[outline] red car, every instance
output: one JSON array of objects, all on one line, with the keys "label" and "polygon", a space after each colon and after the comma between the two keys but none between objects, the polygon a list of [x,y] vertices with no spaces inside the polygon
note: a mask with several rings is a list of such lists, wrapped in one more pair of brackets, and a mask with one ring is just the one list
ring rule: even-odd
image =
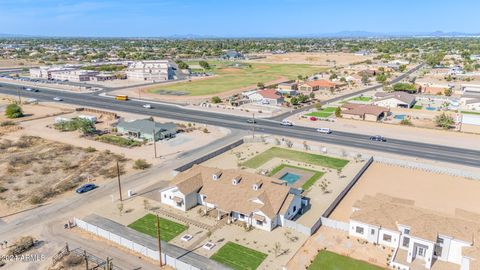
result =
[{"label": "red car", "polygon": [[317,119],[316,117],[312,116],[311,117],[310,115],[309,120],[314,121],[318,120]]}]

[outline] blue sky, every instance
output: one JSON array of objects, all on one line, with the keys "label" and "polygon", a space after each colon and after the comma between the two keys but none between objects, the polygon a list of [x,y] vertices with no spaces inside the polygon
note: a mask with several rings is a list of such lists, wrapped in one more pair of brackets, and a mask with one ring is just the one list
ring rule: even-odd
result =
[{"label": "blue sky", "polygon": [[454,31],[474,33],[480,32],[480,22],[479,18],[480,1],[474,0],[306,0],[143,0],[0,0],[0,33],[60,36],[150,36],[154,37],[190,34],[229,37],[287,36],[329,33],[344,31],[363,31],[387,33],[410,32]]}]

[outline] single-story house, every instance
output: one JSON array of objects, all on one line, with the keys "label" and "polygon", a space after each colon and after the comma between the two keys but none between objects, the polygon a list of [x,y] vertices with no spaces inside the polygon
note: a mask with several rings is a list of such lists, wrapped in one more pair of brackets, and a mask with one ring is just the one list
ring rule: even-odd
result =
[{"label": "single-story house", "polygon": [[471,114],[467,114],[463,113],[460,117],[459,121],[461,125],[460,128],[461,131],[466,132],[476,133],[480,133],[480,115]]},{"label": "single-story house", "polygon": [[158,123],[151,119],[142,119],[130,121],[126,121],[121,118],[116,127],[118,133],[125,135],[132,138],[145,140],[152,141],[154,137],[156,141],[161,140],[166,138],[170,138],[175,136],[177,132],[177,125],[173,123]]},{"label": "single-story house", "polygon": [[374,105],[391,108],[397,108],[395,107],[404,108],[411,108],[415,103],[415,95],[404,92],[392,92],[388,93],[382,92],[377,92],[379,93],[375,93],[375,99],[373,103]]},{"label": "single-story house", "polygon": [[430,270],[435,264],[440,269],[457,269],[462,270],[479,269],[480,259],[479,244],[476,240],[480,235],[480,228],[479,217],[473,213],[471,218],[444,215],[427,209],[417,208],[411,201],[380,194],[373,196],[368,195],[355,203],[353,207],[349,222],[349,235],[366,240],[370,243],[389,247],[394,249],[393,255],[388,265],[395,269],[416,269],[420,266]]},{"label": "single-story house", "polygon": [[460,99],[460,104],[464,110],[480,110],[480,93],[477,94],[473,93],[466,93],[465,95],[464,93]]},{"label": "single-story house", "polygon": [[341,113],[343,118],[363,120],[372,121],[377,121],[381,120],[387,116],[390,110],[389,108],[382,107],[374,105],[362,104],[346,103],[341,106]]},{"label": "single-story house", "polygon": [[313,81],[308,81],[303,83],[299,85],[299,90],[304,91],[310,92],[320,90],[333,90],[337,88],[339,86],[335,83],[327,80],[315,80]]},{"label": "single-story house", "polygon": [[263,90],[259,90],[248,94],[248,99],[254,102],[263,103],[261,104],[279,105],[283,103],[284,102],[284,98],[283,97],[277,90],[273,89],[267,89]]},{"label": "single-story house", "polygon": [[283,226],[286,220],[291,220],[302,211],[302,198],[296,190],[286,185],[280,180],[257,174],[235,169],[223,169],[194,165],[191,169],[177,174],[169,187],[160,190],[161,202],[179,210],[186,211],[200,204],[206,213],[214,210],[218,220],[226,217],[228,222],[238,221],[263,230],[270,231],[277,226]]}]

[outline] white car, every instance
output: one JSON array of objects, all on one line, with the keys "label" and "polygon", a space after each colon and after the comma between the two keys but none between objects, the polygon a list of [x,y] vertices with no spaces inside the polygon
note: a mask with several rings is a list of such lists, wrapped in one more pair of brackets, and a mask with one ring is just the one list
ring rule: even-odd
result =
[{"label": "white car", "polygon": [[293,123],[287,120],[283,120],[281,123],[282,126],[293,126]]},{"label": "white car", "polygon": [[63,101],[63,98],[59,97],[54,97],[53,100],[56,101]]},{"label": "white car", "polygon": [[145,108],[150,109],[153,107],[149,104],[144,104],[142,107]]},{"label": "white car", "polygon": [[318,128],[317,131],[318,132],[326,134],[330,134],[331,133],[331,129],[329,128]]}]

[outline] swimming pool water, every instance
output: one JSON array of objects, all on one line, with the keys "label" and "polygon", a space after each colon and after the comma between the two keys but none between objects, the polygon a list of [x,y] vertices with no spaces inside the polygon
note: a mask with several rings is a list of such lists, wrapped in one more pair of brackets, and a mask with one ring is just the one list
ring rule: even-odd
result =
[{"label": "swimming pool water", "polygon": [[281,177],[279,178],[282,180],[286,182],[287,182],[288,185],[290,185],[296,182],[300,177],[300,175],[295,174],[288,172]]},{"label": "swimming pool water", "polygon": [[394,118],[397,119],[401,120],[405,119],[405,115],[395,115]]}]

